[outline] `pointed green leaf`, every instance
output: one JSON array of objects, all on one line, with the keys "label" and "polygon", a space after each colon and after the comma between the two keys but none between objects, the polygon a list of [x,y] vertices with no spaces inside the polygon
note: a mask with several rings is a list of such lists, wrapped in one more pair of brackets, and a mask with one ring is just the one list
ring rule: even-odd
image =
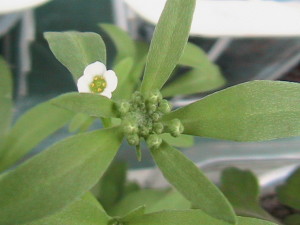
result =
[{"label": "pointed green leaf", "polygon": [[39,154],[18,167],[14,170],[8,172],[0,177],[0,224],[4,224],[17,225],[50,215],[59,211],[71,203],[90,189],[99,179],[113,159],[122,141],[122,135],[119,127],[115,127],[77,135],[66,139],[54,145],[47,150]]},{"label": "pointed green leaf", "polygon": [[99,34],[88,32],[72,32],[46,32],[44,35],[48,42],[50,48],[54,55],[72,74],[75,81],[82,76],[84,71],[85,67],[94,62],[99,61],[106,64],[106,48],[104,43],[102,39]]},{"label": "pointed green leaf", "polygon": [[300,168],[297,169],[297,170],[293,172],[293,173],[287,180],[285,184],[279,187],[277,191],[280,202],[286,205],[299,210],[300,208],[300,191],[299,193],[300,185]]},{"label": "pointed green leaf", "polygon": [[4,143],[2,152],[0,156],[0,171],[7,169],[19,160],[42,141],[57,130],[61,128],[72,118],[73,114],[67,110],[59,108],[55,106],[48,102],[45,102],[34,107],[28,111],[23,115],[19,118],[9,133]]},{"label": "pointed green leaf", "polygon": [[60,225],[58,224],[65,225],[107,225],[110,219],[110,217],[105,213],[100,205],[96,199],[89,193],[88,193],[81,197],[77,200],[59,212],[53,215],[25,224],[26,225]]},{"label": "pointed green leaf", "polygon": [[89,128],[95,120],[95,118],[93,117],[91,117],[86,114],[81,113],[77,113],[72,119],[69,125],[69,132],[75,132],[77,131],[82,132],[88,130]]},{"label": "pointed green leaf", "polygon": [[263,219],[275,222],[278,222],[260,206],[259,197],[259,185],[258,181],[256,177],[253,173],[249,171],[245,171],[235,168],[227,168],[222,172],[221,181],[221,189],[234,208],[237,214],[241,216],[251,217]]},{"label": "pointed green leaf", "polygon": [[166,141],[166,142],[172,146],[185,148],[190,147],[194,145],[194,137],[190,135],[181,135],[178,137],[174,137],[167,133],[165,133],[161,135],[162,139]]},{"label": "pointed green leaf", "polygon": [[55,105],[78,113],[82,113],[95,117],[102,117],[106,118],[113,117],[118,117],[118,113],[116,108],[115,106],[115,102],[101,95],[85,93],[77,93],[73,92],[75,93],[69,93],[58,96],[58,97],[51,100],[51,103]]},{"label": "pointed green leaf", "polygon": [[168,120],[176,118],[180,119],[183,124],[185,134],[193,135],[238,141],[260,141],[300,135],[300,106],[299,102],[300,96],[300,84],[290,82],[272,81],[253,81],[237,85],[215,93],[185,107],[179,109],[165,116],[163,120]]},{"label": "pointed green leaf", "polygon": [[100,180],[95,186],[92,190],[92,191],[97,198],[105,209],[111,209],[122,196],[124,191],[126,178],[127,167],[126,163],[122,162],[116,162],[112,163],[103,176]]},{"label": "pointed green leaf", "polygon": [[[182,210],[180,211],[174,210],[172,211],[164,211],[153,213],[143,215],[139,217],[134,218],[130,221],[125,224],[129,225],[199,225],[234,225],[226,222],[212,217],[200,210]],[[237,225],[276,225],[276,224],[269,222],[257,219],[249,218],[237,217],[238,221]]]},{"label": "pointed green leaf", "polygon": [[117,64],[122,60],[129,57],[134,59],[136,52],[136,50],[134,42],[127,32],[123,31],[122,29],[117,26],[110,24],[100,24],[100,27],[109,35],[113,42],[117,52],[117,55],[115,60],[115,64]]},{"label": "pointed green leaf", "polygon": [[178,95],[187,95],[204,92],[210,91],[221,87],[225,85],[225,80],[222,76],[217,66],[206,67],[203,64],[203,68],[195,69],[189,71],[162,89],[162,93],[164,97],[170,97]]},{"label": "pointed green leaf", "polygon": [[156,163],[162,172],[165,178],[187,199],[191,202],[194,207],[202,210],[211,216],[234,225],[236,221],[234,212],[230,204],[221,192],[194,164],[194,163],[181,153],[181,152],[170,146],[164,141],[159,148],[150,150]]},{"label": "pointed green leaf", "polygon": [[146,95],[151,91],[156,89],[160,89],[168,79],[173,70],[177,64],[179,59],[181,56],[188,39],[195,6],[197,0],[169,0],[166,4],[160,18],[155,30],[148,55],[144,76],[141,88],[142,92]]},{"label": "pointed green leaf", "polygon": [[12,101],[12,82],[11,73],[8,66],[2,57],[0,57],[0,75],[1,79],[0,86],[0,122],[0,138],[5,134],[7,133],[11,125],[12,115],[13,102]]},{"label": "pointed green leaf", "polygon": [[145,214],[145,206],[140,206],[136,208],[131,211],[119,220],[122,221],[124,223],[128,222],[129,221],[133,220],[137,217],[141,216]]},{"label": "pointed green leaf", "polygon": [[118,78],[118,85],[117,89],[113,92],[113,99],[124,99],[124,95],[127,96],[131,94],[131,90],[129,90],[127,85],[130,81],[130,72],[132,71],[133,63],[134,63],[132,58],[126,58],[122,60],[115,66],[114,70]]}]

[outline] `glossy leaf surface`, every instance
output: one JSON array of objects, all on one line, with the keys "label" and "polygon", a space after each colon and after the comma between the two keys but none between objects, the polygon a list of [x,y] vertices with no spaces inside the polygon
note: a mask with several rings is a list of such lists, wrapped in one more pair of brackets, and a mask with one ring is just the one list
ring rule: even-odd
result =
[{"label": "glossy leaf surface", "polygon": [[234,212],[230,204],[224,196],[216,186],[195,166],[193,162],[176,149],[170,146],[164,141],[159,148],[151,150],[152,156],[166,179],[187,199],[191,202],[193,207],[202,210],[211,216],[231,224],[235,224],[236,220]]},{"label": "glossy leaf surface", "polygon": [[122,141],[122,136],[118,127],[116,128],[105,129],[78,135],[68,138],[54,145],[47,150],[34,157],[15,169],[6,173],[0,177],[0,224],[4,224],[17,225],[35,220],[58,212],[88,191],[99,179],[113,159]]},{"label": "glossy leaf surface", "polygon": [[168,79],[177,64],[179,59],[181,56],[188,39],[191,24],[196,1],[194,0],[174,0],[170,1],[167,1],[158,23],[155,29],[148,56],[144,76],[142,83],[141,89],[144,94],[147,95],[153,90],[160,89]]},{"label": "glossy leaf surface", "polygon": [[49,46],[54,55],[72,74],[75,81],[83,75],[84,69],[90,64],[99,61],[106,64],[106,48],[104,43],[102,39],[99,34],[88,32],[75,32],[46,32],[44,35],[49,44]]},{"label": "glossy leaf surface", "polygon": [[237,85],[215,93],[185,107],[179,109],[165,116],[163,119],[168,120],[176,118],[180,119],[184,126],[184,134],[193,135],[238,141],[260,141],[300,135],[300,106],[299,102],[300,94],[300,85],[296,83],[277,81],[253,81]]},{"label": "glossy leaf surface", "polygon": [[51,103],[62,108],[70,110],[74,112],[87,114],[87,115],[95,117],[102,117],[106,118],[113,117],[117,117],[117,111],[115,105],[115,104],[112,100],[100,95],[85,93],[79,93],[73,92],[75,93],[69,93],[61,95],[58,97],[51,100]]}]

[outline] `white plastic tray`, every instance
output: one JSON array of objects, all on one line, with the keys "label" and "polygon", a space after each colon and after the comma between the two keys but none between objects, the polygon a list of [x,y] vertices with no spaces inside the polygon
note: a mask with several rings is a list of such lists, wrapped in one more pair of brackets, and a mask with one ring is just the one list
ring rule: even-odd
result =
[{"label": "white plastic tray", "polygon": [[0,14],[7,14],[25,10],[27,9],[36,7],[41,5],[49,1],[50,0],[0,0]]}]

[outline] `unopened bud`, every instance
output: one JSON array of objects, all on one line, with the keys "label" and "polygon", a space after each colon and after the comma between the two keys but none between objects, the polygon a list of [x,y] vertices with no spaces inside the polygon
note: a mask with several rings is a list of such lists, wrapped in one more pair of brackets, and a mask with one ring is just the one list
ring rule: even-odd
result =
[{"label": "unopened bud", "polygon": [[149,96],[148,99],[148,101],[155,104],[159,103],[162,99],[162,95],[161,95],[160,91],[156,90],[154,91],[152,91]]},{"label": "unopened bud", "polygon": [[123,130],[124,133],[127,134],[133,134],[138,132],[138,128],[137,124],[129,120],[123,120],[122,124]]},{"label": "unopened bud", "polygon": [[139,145],[140,142],[139,137],[137,134],[131,134],[127,136],[127,140],[129,144],[135,146]]},{"label": "unopened bud", "polygon": [[179,119],[174,119],[170,121],[166,124],[165,129],[166,131],[172,135],[172,136],[177,137],[184,131],[184,127]]},{"label": "unopened bud", "polygon": [[133,93],[132,100],[137,103],[139,103],[143,101],[143,97],[141,93],[138,91],[137,91]]},{"label": "unopened bud", "polygon": [[121,101],[117,106],[118,106],[118,111],[119,111],[121,115],[125,115],[129,110],[130,109],[130,105],[129,102],[125,101]]},{"label": "unopened bud", "polygon": [[157,109],[157,104],[152,103],[148,103],[147,106],[148,111],[150,114],[155,112]]},{"label": "unopened bud", "polygon": [[140,132],[141,136],[148,136],[149,134],[149,128],[145,126],[141,126],[140,128]]},{"label": "unopened bud", "polygon": [[152,120],[156,122],[157,121],[161,118],[161,115],[159,113],[155,112],[151,115]]},{"label": "unopened bud", "polygon": [[165,114],[171,112],[172,107],[171,105],[167,100],[163,99],[160,103],[158,109],[159,111]]},{"label": "unopened bud", "polygon": [[155,134],[153,134],[149,136],[146,141],[148,146],[150,149],[153,148],[157,148],[161,145],[162,141],[162,139],[159,135]]},{"label": "unopened bud", "polygon": [[153,129],[155,133],[160,134],[163,132],[164,127],[162,123],[154,123],[153,125]]}]

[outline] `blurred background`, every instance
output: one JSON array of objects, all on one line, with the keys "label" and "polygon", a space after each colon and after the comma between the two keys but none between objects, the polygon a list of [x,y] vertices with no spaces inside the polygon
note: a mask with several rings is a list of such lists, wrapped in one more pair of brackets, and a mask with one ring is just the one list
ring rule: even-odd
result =
[{"label": "blurred background", "polygon": [[[61,31],[72,30],[98,32],[106,42],[108,50],[108,69],[116,52],[111,41],[99,27],[98,23],[114,23],[130,33],[133,38],[150,41],[156,23],[166,0],[26,0],[0,0],[0,52],[10,64],[14,75],[16,110],[17,116],[33,105],[50,98],[69,91],[76,91],[75,85],[68,71],[55,59],[43,37],[43,31]],[[283,80],[296,82],[300,82],[300,1],[229,1],[225,0],[213,1],[206,1],[198,0],[190,37],[190,41],[196,44],[206,51],[209,58],[219,66],[227,81],[228,86],[255,79]],[[212,168],[221,167],[232,164],[264,170],[300,162],[300,138],[293,138],[257,143],[238,143],[226,141],[198,138],[195,146],[185,150],[185,153],[208,171]],[[134,151],[120,151],[120,158],[130,159],[130,165],[135,168],[152,166],[153,164],[145,151],[143,163],[137,163]],[[176,99],[175,103],[181,106],[204,95],[194,95],[192,96],[181,96]],[[60,131],[38,147],[36,151],[43,148],[65,135],[65,131]]]}]

